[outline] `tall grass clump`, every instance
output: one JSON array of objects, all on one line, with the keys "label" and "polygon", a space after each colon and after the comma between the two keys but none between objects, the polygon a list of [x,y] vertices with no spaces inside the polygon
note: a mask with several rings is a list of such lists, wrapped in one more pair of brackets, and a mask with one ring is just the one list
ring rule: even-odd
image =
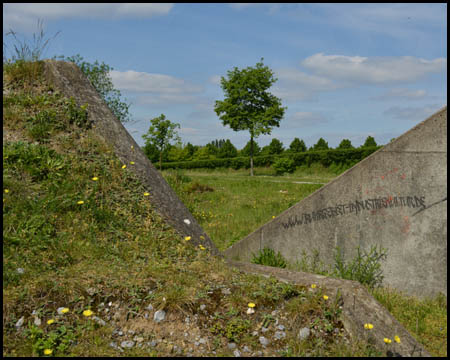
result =
[{"label": "tall grass clump", "polygon": [[256,254],[253,254],[253,257],[251,261],[252,263],[275,267],[286,268],[287,263],[285,259],[280,252],[279,252],[275,254],[275,252],[272,248],[265,247]]}]

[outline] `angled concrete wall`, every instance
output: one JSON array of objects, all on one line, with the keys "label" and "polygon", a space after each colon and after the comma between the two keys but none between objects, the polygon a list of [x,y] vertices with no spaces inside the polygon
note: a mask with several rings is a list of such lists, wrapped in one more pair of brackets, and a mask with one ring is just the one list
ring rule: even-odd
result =
[{"label": "angled concrete wall", "polygon": [[[213,254],[220,254],[211,240],[165,180],[152,164],[125,128],[114,115],[89,81],[74,63],[61,61],[45,60],[44,75],[48,82],[52,83],[64,96],[74,97],[78,105],[88,104],[88,115],[94,126],[93,131],[112,147],[114,152],[130,171],[135,172],[144,185],[148,188],[150,194],[149,198],[158,213],[179,232],[181,236],[191,236],[193,245],[202,244],[210,249]],[[129,165],[132,160],[135,165]]]},{"label": "angled concrete wall", "polygon": [[249,262],[253,253],[267,246],[279,252],[291,263],[301,259],[303,251],[311,255],[313,248],[320,252],[321,260],[330,265],[334,263],[334,249],[338,246],[343,250],[345,259],[349,260],[355,257],[357,245],[368,252],[372,245],[380,245],[387,250],[387,260],[381,264],[384,276],[383,285],[390,286],[417,296],[432,296],[440,292],[447,294],[447,108],[445,107],[345,172],[338,177],[223,252],[228,259]]}]

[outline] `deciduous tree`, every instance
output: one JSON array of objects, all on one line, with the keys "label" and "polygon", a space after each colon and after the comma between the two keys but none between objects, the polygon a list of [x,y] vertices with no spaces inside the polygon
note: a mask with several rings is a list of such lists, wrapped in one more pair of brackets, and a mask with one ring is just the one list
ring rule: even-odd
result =
[{"label": "deciduous tree", "polygon": [[221,86],[225,94],[225,99],[222,101],[216,101],[214,110],[222,121],[223,125],[227,125],[235,131],[248,130],[250,133],[250,154],[251,174],[253,177],[253,140],[261,134],[270,134],[273,127],[275,126],[279,127],[279,123],[283,117],[286,107],[281,107],[281,100],[268,92],[267,91],[277,79],[273,77],[273,73],[269,68],[263,64],[263,57],[261,61],[256,64],[256,67],[250,67],[240,70],[236,67],[231,71],[227,71],[228,79],[221,77]]}]

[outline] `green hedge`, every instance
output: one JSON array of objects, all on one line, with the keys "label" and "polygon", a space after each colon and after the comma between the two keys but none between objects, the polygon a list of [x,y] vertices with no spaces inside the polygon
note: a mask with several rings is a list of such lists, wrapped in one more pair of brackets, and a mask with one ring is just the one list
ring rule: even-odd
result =
[{"label": "green hedge", "polygon": [[[381,146],[363,148],[338,150],[334,149],[329,150],[313,151],[276,155],[254,156],[254,167],[267,167],[272,165],[278,158],[289,158],[293,160],[296,167],[304,165],[309,166],[314,163],[320,163],[328,168],[331,164],[354,164],[360,161],[382,147]],[[207,168],[211,169],[223,167],[237,169],[250,167],[250,157],[236,157],[234,158],[215,159],[205,160],[198,160],[174,162],[162,162],[162,169],[167,169],[176,168],[180,169]]]}]

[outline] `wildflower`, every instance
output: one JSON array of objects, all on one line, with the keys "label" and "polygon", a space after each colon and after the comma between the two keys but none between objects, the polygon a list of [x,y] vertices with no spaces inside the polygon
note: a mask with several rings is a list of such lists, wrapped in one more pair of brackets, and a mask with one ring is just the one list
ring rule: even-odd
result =
[{"label": "wildflower", "polygon": [[44,351],[44,355],[48,355],[52,354],[52,350],[50,349],[45,349]]},{"label": "wildflower", "polygon": [[201,250],[205,250],[206,248],[202,245],[200,244],[199,246]]},{"label": "wildflower", "polygon": [[201,240],[205,240],[205,238],[202,234],[200,237]]},{"label": "wildflower", "polygon": [[187,241],[191,240],[191,236],[187,236],[183,239],[185,239],[185,241]]},{"label": "wildflower", "polygon": [[255,304],[250,302],[249,304],[248,302],[248,307],[250,308],[254,308],[256,305]]},{"label": "wildflower", "polygon": [[53,319],[51,319],[47,321],[47,324],[50,325],[56,321]]},{"label": "wildflower", "polygon": [[5,189],[4,192],[7,193],[9,192],[9,189]]},{"label": "wildflower", "polygon": [[122,169],[125,169],[126,167],[125,163],[122,167]]},{"label": "wildflower", "polygon": [[387,344],[389,344],[393,341],[392,340],[388,338],[384,338],[384,342]]},{"label": "wildflower", "polygon": [[76,203],[80,205],[85,203],[84,202],[84,201],[81,200]]},{"label": "wildflower", "polygon": [[88,310],[83,311],[83,315],[87,317],[91,316],[93,313],[92,311],[88,309]]},{"label": "wildflower", "polygon": [[135,146],[131,145],[131,149],[134,149],[134,147]]},{"label": "wildflower", "polygon": [[276,218],[274,217],[276,216],[272,216],[272,219]]},{"label": "wildflower", "polygon": [[327,295],[323,295],[324,300],[328,300],[328,296]]},{"label": "wildflower", "polygon": [[369,330],[373,328],[373,324],[367,323],[365,325],[364,323],[364,328]]},{"label": "wildflower", "polygon": [[311,287],[311,288],[315,289],[313,288],[316,288],[316,284],[312,284]]},{"label": "wildflower", "polygon": [[395,342],[400,343],[401,343],[401,341],[399,337],[400,336],[395,335],[394,340]]},{"label": "wildflower", "polygon": [[130,164],[133,165],[136,163],[133,161],[131,161]]},{"label": "wildflower", "polygon": [[98,177],[93,177],[92,179],[93,181],[97,181],[98,179]]},{"label": "wildflower", "polygon": [[147,191],[146,193],[145,191],[144,196],[149,196],[150,195]]},{"label": "wildflower", "polygon": [[69,312],[69,308],[63,308],[61,311],[61,313],[65,314],[65,313]]}]

